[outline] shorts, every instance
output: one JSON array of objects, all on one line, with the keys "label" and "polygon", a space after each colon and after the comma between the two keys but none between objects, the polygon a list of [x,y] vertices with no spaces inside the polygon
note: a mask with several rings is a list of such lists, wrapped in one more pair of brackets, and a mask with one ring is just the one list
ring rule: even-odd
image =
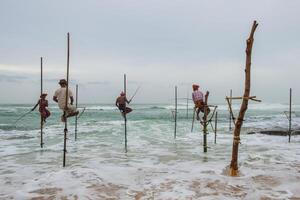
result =
[{"label": "shorts", "polygon": [[66,115],[70,115],[76,112],[77,112],[77,110],[75,106],[69,104],[68,107],[67,112],[66,110]]},{"label": "shorts", "polygon": [[118,108],[119,108],[120,111],[125,112],[126,106],[125,104],[119,104]]},{"label": "shorts", "polygon": [[200,108],[200,109],[204,107],[204,103],[200,100],[197,101],[193,103],[195,103],[195,108]]}]

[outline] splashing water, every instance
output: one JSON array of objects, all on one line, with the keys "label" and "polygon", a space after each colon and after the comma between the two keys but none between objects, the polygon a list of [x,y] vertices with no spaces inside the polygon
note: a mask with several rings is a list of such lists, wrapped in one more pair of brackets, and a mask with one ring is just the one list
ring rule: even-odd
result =
[{"label": "splashing water", "polygon": [[[118,110],[110,105],[84,105],[87,109],[78,122],[78,140],[74,141],[74,119],[70,119],[67,147],[67,166],[62,169],[63,141],[63,132],[64,124],[59,121],[61,113],[55,106],[50,107],[52,114],[46,124],[44,131],[44,148],[40,149],[39,115],[37,111],[28,115],[15,126],[14,121],[22,114],[31,109],[31,105],[0,105],[0,199],[32,199],[36,198],[47,199],[194,199],[294,199],[300,198],[300,136],[293,136],[290,144],[287,137],[273,136],[257,134],[247,135],[246,132],[264,129],[287,129],[288,123],[283,111],[288,110],[288,106],[281,104],[253,104],[249,106],[244,123],[239,154],[239,162],[241,175],[237,177],[230,177],[223,173],[231,161],[232,131],[228,131],[228,113],[226,105],[219,105],[218,110],[218,127],[217,144],[214,144],[214,134],[211,129],[208,138],[209,149],[207,153],[203,153],[201,128],[199,122],[195,123],[194,131],[190,133],[192,110],[188,110],[190,117],[186,119],[186,108],[184,104],[178,106],[179,110],[177,140],[173,138],[174,125],[171,112],[174,107],[170,105],[131,105],[134,110],[128,117],[128,152],[124,153],[124,122]],[[300,121],[299,113],[300,109],[299,105],[292,106],[296,114],[293,119],[293,129],[299,129]],[[233,109],[237,110],[240,106],[236,105]]]}]

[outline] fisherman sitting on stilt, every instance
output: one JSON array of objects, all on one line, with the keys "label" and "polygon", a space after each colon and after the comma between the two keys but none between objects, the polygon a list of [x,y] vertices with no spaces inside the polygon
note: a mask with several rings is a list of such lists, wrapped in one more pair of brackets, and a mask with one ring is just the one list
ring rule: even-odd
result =
[{"label": "fisherman sitting on stilt", "polygon": [[131,100],[129,101],[127,100],[126,95],[124,92],[121,92],[120,96],[116,99],[116,103],[115,104],[119,109],[121,112],[123,117],[126,117],[126,114],[130,113],[133,110],[125,105],[127,104],[125,103],[129,103],[128,104],[132,101]]},{"label": "fisherman sitting on stilt", "polygon": [[47,93],[46,95],[46,93],[42,93],[40,96],[40,98],[37,103],[31,110],[32,111],[34,111],[37,106],[39,105],[39,111],[42,118],[43,123],[45,123],[47,118],[51,115],[50,111],[47,109],[48,105],[48,100],[46,100]]},{"label": "fisherman sitting on stilt", "polygon": [[[192,87],[193,89],[192,98],[194,102],[197,115],[197,120],[200,120],[199,114],[201,110],[202,113],[204,113],[204,107],[206,106],[203,98],[204,97],[203,93],[199,90],[197,89],[199,89],[199,85],[193,84]],[[207,108],[207,115],[209,114],[210,110],[211,109]]]},{"label": "fisherman sitting on stilt", "polygon": [[66,100],[66,96],[67,82],[65,79],[61,79],[59,82],[60,88],[56,90],[54,95],[53,98],[54,101],[57,102],[60,109],[66,112],[66,116],[64,116],[64,113],[61,117],[61,121],[64,122],[66,121],[66,118],[78,115],[79,113],[76,108],[73,104],[74,100],[72,91],[69,88],[68,91],[68,98],[70,98],[70,104],[68,104],[67,108],[65,108]]}]

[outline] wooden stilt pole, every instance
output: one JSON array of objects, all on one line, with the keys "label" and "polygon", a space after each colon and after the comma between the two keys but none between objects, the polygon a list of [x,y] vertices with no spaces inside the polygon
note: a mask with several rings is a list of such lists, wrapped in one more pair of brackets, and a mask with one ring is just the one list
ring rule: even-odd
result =
[{"label": "wooden stilt pole", "polygon": [[218,112],[216,112],[215,115],[215,126],[214,130],[215,134],[214,142],[216,145],[217,135],[217,130],[218,116]]},{"label": "wooden stilt pole", "polygon": [[175,86],[175,107],[174,120],[175,124],[173,125],[175,125],[174,132],[174,139],[176,139],[177,125],[177,86]]},{"label": "wooden stilt pole", "polygon": [[233,141],[232,152],[232,157],[230,165],[230,175],[233,176],[237,176],[238,174],[238,151],[240,140],[240,133],[246,111],[247,111],[249,98],[250,94],[251,76],[251,60],[252,48],[254,40],[254,33],[258,25],[256,21],[254,21],[252,27],[250,35],[248,39],[247,38],[246,57],[245,78],[245,88],[241,107],[239,113],[239,115],[236,121],[235,125]]},{"label": "wooden stilt pole", "polygon": [[[77,139],[77,133],[78,129],[77,129],[78,115],[76,115],[75,118],[75,142]],[[76,84],[76,101],[75,106],[76,104],[76,111],[78,107],[78,84]]]},{"label": "wooden stilt pole", "polygon": [[232,88],[230,91],[230,98],[229,102],[230,106],[229,105],[230,109],[229,123],[229,131],[233,130],[232,129],[231,124],[232,126],[231,118],[232,120],[231,112],[232,112],[231,108],[232,104]]},{"label": "wooden stilt pole", "polygon": [[191,132],[193,132],[194,123],[195,119],[195,115],[196,109],[194,106],[193,112],[193,116],[192,123]]},{"label": "wooden stilt pole", "polygon": [[[42,115],[40,117],[40,134],[41,132],[40,137],[40,147],[43,148],[43,143],[44,145],[43,138],[43,125],[44,123]],[[43,59],[41,56],[40,60],[41,70],[40,78],[41,86],[40,91],[40,95],[42,95],[43,91]]]},{"label": "wooden stilt pole", "polygon": [[[125,100],[125,108],[124,121],[125,131],[124,129],[125,133],[125,151],[127,154],[127,122],[126,107],[127,103]],[[125,95],[127,95],[126,90],[126,84],[127,86],[126,81],[126,74],[124,74],[124,91]]]},{"label": "wooden stilt pole", "polygon": [[290,88],[290,92],[289,107],[289,143],[291,139],[291,135],[292,129],[291,130],[292,123],[291,125],[292,121],[292,114],[291,116],[292,112],[292,88]]},{"label": "wooden stilt pole", "polygon": [[68,131],[67,126],[67,117],[66,109],[68,108],[69,90],[69,66],[70,48],[70,35],[68,32],[67,37],[67,81],[66,92],[65,105],[64,116],[65,120],[64,137],[64,141],[63,158],[63,166],[64,168],[66,164],[66,160],[67,146],[66,148],[67,134]]},{"label": "wooden stilt pole", "polygon": [[189,102],[189,93],[187,92],[186,106],[186,117],[188,120],[188,116]]},{"label": "wooden stilt pole", "polygon": [[204,152],[207,152],[207,127],[208,123],[207,118],[208,110],[207,112],[208,107],[207,105],[209,93],[208,90],[205,95],[204,111],[203,122],[203,148]]}]

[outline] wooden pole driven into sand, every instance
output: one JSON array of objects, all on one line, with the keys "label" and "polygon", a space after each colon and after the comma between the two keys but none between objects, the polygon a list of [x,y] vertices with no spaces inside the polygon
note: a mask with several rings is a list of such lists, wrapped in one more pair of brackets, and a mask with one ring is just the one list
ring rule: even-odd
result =
[{"label": "wooden pole driven into sand", "polygon": [[[229,131],[233,130],[232,129],[231,125],[232,123],[231,119],[232,119],[231,111],[230,111],[229,115],[230,113],[229,120]],[[232,103],[232,98],[231,100],[232,96],[232,88],[230,91],[230,101],[229,99],[230,108],[231,110]]]},{"label": "wooden pole driven into sand", "polygon": [[[40,77],[40,81],[41,85],[39,86],[41,86],[40,91],[40,95],[42,95],[43,91],[43,59],[41,56],[40,61],[40,66],[41,70]],[[43,125],[44,123],[42,115],[40,117],[40,147],[43,148],[43,143],[44,145],[43,138]]]},{"label": "wooden pole driven into sand", "polygon": [[258,25],[256,21],[254,21],[252,27],[249,37],[247,40],[246,55],[245,79],[245,88],[241,107],[239,113],[239,115],[236,121],[235,125],[233,141],[232,154],[232,158],[230,166],[230,175],[233,176],[237,176],[238,174],[238,151],[240,140],[240,133],[246,111],[247,111],[249,98],[250,94],[251,76],[251,60],[252,48],[254,40],[254,33]]},{"label": "wooden pole driven into sand", "polygon": [[186,117],[188,120],[188,116],[189,102],[189,93],[187,92],[186,106]]},{"label": "wooden pole driven into sand", "polygon": [[208,100],[209,92],[207,91],[205,95],[204,108],[203,124],[203,148],[204,152],[207,152],[207,126],[209,122],[207,121],[208,109],[209,109],[207,104]]},{"label": "wooden pole driven into sand", "polygon": [[[125,152],[127,152],[127,119],[126,110],[127,110],[126,108],[127,102],[125,101],[124,121],[124,126],[125,130],[124,128],[125,134]],[[126,89],[126,84],[127,86],[126,79],[126,74],[124,74],[124,89],[125,97],[127,96]]]},{"label": "wooden pole driven into sand", "polygon": [[67,146],[66,148],[67,134],[68,131],[67,126],[67,114],[66,109],[68,108],[69,90],[69,66],[70,48],[70,35],[68,32],[67,37],[67,76],[66,74],[67,78],[66,93],[64,115],[65,122],[64,135],[64,141],[63,158],[63,166],[64,168],[66,164],[66,160]]},{"label": "wooden pole driven into sand", "polygon": [[291,122],[292,124],[292,88],[290,88],[290,92],[289,105],[289,143],[291,139],[292,126]]},{"label": "wooden pole driven into sand", "polygon": [[218,112],[216,112],[215,115],[215,125],[214,131],[215,133],[214,142],[216,145],[217,135],[217,130],[218,116]]},{"label": "wooden pole driven into sand", "polygon": [[174,139],[176,139],[177,125],[177,86],[175,86],[175,106],[174,121],[174,126],[175,124],[174,131]]},{"label": "wooden pole driven into sand", "polygon": [[[78,119],[78,115],[76,115],[75,118],[75,142],[77,139],[77,134],[78,128],[77,127]],[[76,100],[75,104],[76,106],[76,111],[78,107],[78,84],[76,84],[76,98],[75,96]]]},{"label": "wooden pole driven into sand", "polygon": [[194,123],[195,119],[195,115],[196,109],[194,106],[193,112],[193,116],[192,123],[191,132],[193,132]]}]

